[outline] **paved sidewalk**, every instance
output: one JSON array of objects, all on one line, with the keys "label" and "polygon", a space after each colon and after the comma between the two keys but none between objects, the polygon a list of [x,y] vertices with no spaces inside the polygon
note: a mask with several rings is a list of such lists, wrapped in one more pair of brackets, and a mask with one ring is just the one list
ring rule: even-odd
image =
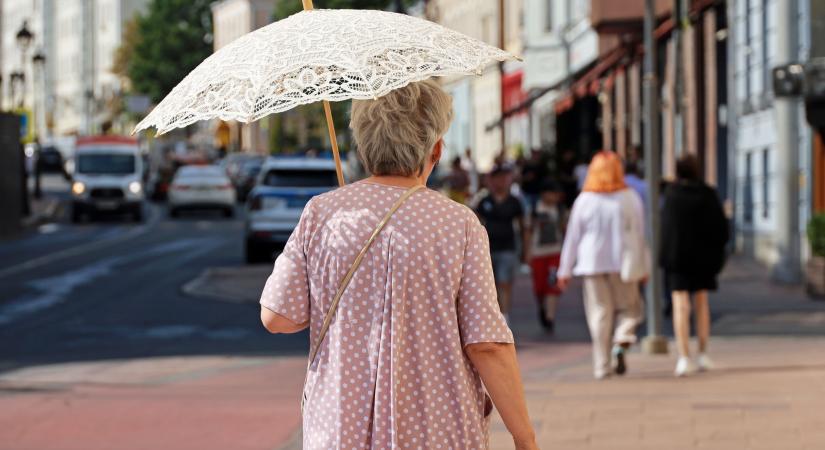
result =
[{"label": "paved sidewalk", "polygon": [[[580,359],[566,362],[558,361],[560,352],[574,353],[579,344],[528,348],[520,350],[529,407],[542,449],[727,449],[825,449],[825,429],[823,419],[825,404],[825,338],[779,338],[747,337],[743,338],[718,338],[713,341],[712,352],[719,367],[713,371],[682,379],[673,378],[675,356],[652,356],[632,353],[629,358],[630,372],[624,377],[598,381],[592,379],[589,348],[581,348]],[[512,449],[512,440],[497,415],[492,434],[492,449]]]},{"label": "paved sidewalk", "polygon": [[299,427],[299,393],[305,368],[305,358],[301,356],[272,358],[210,356],[158,358],[61,364],[28,368],[0,374],[0,450],[137,450],[158,449],[181,450],[278,450],[284,443],[294,441],[294,434]]}]

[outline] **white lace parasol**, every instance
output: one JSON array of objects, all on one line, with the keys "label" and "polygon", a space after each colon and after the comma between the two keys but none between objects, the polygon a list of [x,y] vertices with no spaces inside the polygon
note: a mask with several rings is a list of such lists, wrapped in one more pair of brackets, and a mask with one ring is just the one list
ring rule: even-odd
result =
[{"label": "white lace parasol", "polygon": [[377,98],[409,83],[437,76],[480,73],[487,64],[517,57],[480,41],[425,20],[401,14],[371,10],[313,10],[304,11],[250,33],[225,46],[202,62],[135,128],[135,132],[155,126],[159,134],[199,121],[215,118],[248,122],[301,105],[324,100],[333,101]]}]

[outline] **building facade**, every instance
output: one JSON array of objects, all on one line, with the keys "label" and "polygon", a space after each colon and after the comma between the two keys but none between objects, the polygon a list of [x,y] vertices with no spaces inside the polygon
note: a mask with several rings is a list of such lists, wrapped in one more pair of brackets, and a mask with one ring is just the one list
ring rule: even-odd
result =
[{"label": "building facade", "polygon": [[730,0],[728,8],[732,31],[730,46],[732,54],[734,88],[730,95],[734,125],[731,138],[733,142],[735,165],[731,180],[735,188],[735,213],[737,248],[770,266],[778,265],[782,259],[782,244],[775,239],[782,227],[793,226],[792,235],[798,250],[796,264],[807,257],[804,228],[811,214],[813,169],[811,164],[813,135],[809,126],[804,119],[803,103],[795,101],[795,144],[800,158],[792,163],[797,166],[799,187],[795,206],[789,214],[799,214],[791,226],[784,219],[780,203],[786,201],[785,189],[786,183],[779,175],[777,168],[789,154],[782,149],[787,143],[781,142],[778,130],[776,99],[773,93],[771,69],[783,62],[777,48],[780,39],[790,39],[793,47],[791,61],[808,61],[810,45],[810,2],[806,0],[787,1],[794,6],[795,26],[791,28],[777,23],[778,8],[786,6],[782,0]]},{"label": "building facade", "polygon": [[[33,136],[42,136],[47,135],[46,111],[50,108],[54,97],[53,84],[56,62],[49,56],[54,55],[54,0],[4,0],[0,5],[0,76],[3,82],[0,86],[0,108],[11,109],[27,111],[33,121]],[[32,39],[27,48],[21,48],[17,40],[17,35],[24,26],[32,35]],[[45,59],[41,66],[35,63],[32,58],[38,54],[44,56]]]},{"label": "building facade", "polygon": [[575,74],[592,64],[598,57],[598,36],[590,24],[590,0],[555,1],[551,0],[525,0],[525,11],[530,11],[524,15],[524,48],[525,70],[523,85],[524,90],[534,95],[528,97],[529,133],[529,147],[547,149],[555,147],[557,143],[555,101],[565,83]]},{"label": "building facade", "polygon": [[[455,116],[451,127],[445,139],[446,148],[445,159],[464,154],[466,149],[471,149],[473,157],[480,170],[485,171],[491,167],[496,156],[508,147],[517,145],[526,139],[526,127],[510,124],[511,137],[502,139],[502,128],[500,124],[504,102],[502,69],[497,65],[487,67],[481,75],[470,77],[448,77],[442,80],[445,89],[453,96]],[[517,54],[522,53],[523,0],[509,0],[502,2],[495,0],[430,0],[427,6],[426,14],[428,18],[444,26]],[[506,64],[503,69],[505,77],[510,73],[513,79],[509,86],[517,94],[521,89],[518,72],[524,69],[520,64]],[[504,15],[499,14],[503,4]]]},{"label": "building facade", "polygon": [[56,135],[84,135],[100,133],[111,128],[115,119],[110,104],[123,94],[119,79],[112,71],[115,52],[121,44],[125,23],[146,8],[150,0],[65,0],[53,1],[54,31],[54,59],[53,74],[60,74],[53,77],[54,93],[53,108],[47,109],[54,112],[52,121]]},{"label": "building facade", "polygon": [[[274,6],[274,2],[270,0],[223,0],[212,4],[214,44],[214,50],[216,51],[238,38],[272,22]],[[222,122],[217,124],[216,135],[218,141],[217,146],[232,150],[265,154],[269,154],[269,142],[267,122],[262,120],[247,124],[232,122],[226,123]]]}]

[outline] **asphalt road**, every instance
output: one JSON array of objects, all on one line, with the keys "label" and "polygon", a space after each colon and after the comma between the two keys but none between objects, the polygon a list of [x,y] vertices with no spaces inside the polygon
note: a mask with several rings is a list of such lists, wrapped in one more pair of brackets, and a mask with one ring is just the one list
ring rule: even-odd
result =
[{"label": "asphalt road", "polygon": [[[0,371],[41,364],[162,356],[211,355],[259,355],[302,354],[306,353],[306,337],[301,335],[273,337],[260,326],[257,305],[237,304],[190,297],[181,292],[181,286],[196,277],[207,267],[242,265],[243,222],[241,206],[233,219],[227,219],[216,213],[191,214],[177,219],[169,218],[163,205],[149,204],[144,224],[135,224],[117,219],[74,225],[64,217],[55,223],[44,225],[16,240],[0,241]],[[46,194],[67,198],[67,187],[57,182],[46,186]]]}]

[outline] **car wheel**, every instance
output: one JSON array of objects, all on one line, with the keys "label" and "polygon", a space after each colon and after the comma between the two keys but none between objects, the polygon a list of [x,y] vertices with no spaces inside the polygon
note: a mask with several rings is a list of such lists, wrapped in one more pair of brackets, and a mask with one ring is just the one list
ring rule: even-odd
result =
[{"label": "car wheel", "polygon": [[81,212],[77,207],[73,207],[72,209],[71,216],[71,222],[77,224],[82,222],[83,221],[83,217]]},{"label": "car wheel", "polygon": [[141,206],[137,206],[132,212],[132,217],[134,221],[139,223],[143,221],[143,210]]},{"label": "car wheel", "polygon": [[234,208],[230,207],[228,207],[224,209],[223,212],[224,217],[230,218],[234,216]]}]

